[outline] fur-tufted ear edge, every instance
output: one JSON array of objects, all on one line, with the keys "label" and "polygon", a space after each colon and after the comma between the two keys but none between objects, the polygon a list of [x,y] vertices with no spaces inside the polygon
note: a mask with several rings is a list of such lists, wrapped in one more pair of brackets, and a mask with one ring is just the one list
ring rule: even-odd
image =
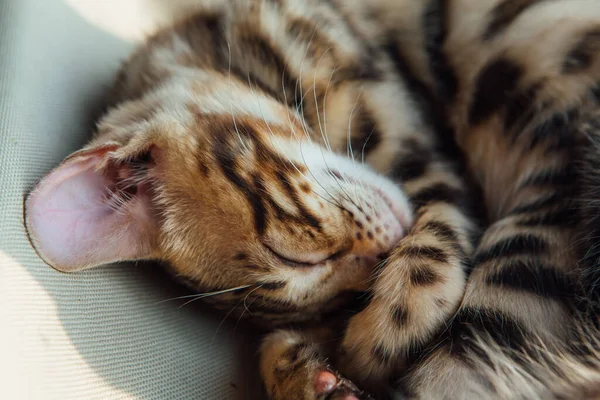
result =
[{"label": "fur-tufted ear edge", "polygon": [[132,168],[131,163],[114,161],[110,156],[122,147],[117,144],[107,144],[93,148],[81,150],[72,154],[40,181],[24,201],[24,216],[26,228],[32,245],[38,254],[47,264],[62,272],[70,272],[92,268],[106,263],[147,258],[151,257],[155,241],[156,219],[153,213],[148,184],[135,175],[141,168]]}]

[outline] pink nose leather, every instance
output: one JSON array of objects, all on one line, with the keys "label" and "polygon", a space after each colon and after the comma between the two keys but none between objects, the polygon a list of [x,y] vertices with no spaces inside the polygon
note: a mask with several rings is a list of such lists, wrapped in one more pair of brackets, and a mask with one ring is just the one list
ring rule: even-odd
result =
[{"label": "pink nose leather", "polygon": [[389,211],[387,210],[361,218],[354,219],[354,240],[353,253],[361,257],[369,259],[380,259],[381,255],[387,253],[393,249],[398,242],[405,234],[405,230],[398,219]]}]

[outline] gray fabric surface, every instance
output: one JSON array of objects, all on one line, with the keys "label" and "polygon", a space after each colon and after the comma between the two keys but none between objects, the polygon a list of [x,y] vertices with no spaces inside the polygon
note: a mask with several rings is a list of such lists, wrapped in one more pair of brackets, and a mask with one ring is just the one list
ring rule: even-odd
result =
[{"label": "gray fabric surface", "polygon": [[42,263],[27,242],[22,222],[22,199],[27,190],[65,156],[85,143],[92,129],[92,121],[119,63],[131,48],[130,44],[88,22],[67,3],[59,0],[11,0],[0,2],[0,379],[0,399],[130,399],[257,399],[259,390],[255,339],[226,323],[220,327],[221,317],[212,315],[194,304],[179,309],[181,302],[158,302],[179,295],[179,288],[169,283],[160,269],[150,265],[120,265],[70,275],[58,273]]}]

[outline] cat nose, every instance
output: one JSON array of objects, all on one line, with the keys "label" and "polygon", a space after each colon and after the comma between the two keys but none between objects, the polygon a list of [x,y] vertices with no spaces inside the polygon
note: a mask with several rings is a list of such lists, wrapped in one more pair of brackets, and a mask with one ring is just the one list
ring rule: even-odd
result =
[{"label": "cat nose", "polygon": [[405,230],[400,222],[395,216],[390,213],[390,215],[375,216],[367,215],[362,218],[354,218],[354,238],[353,253],[357,256],[367,259],[377,261],[387,258],[387,254],[391,251],[405,234]]}]

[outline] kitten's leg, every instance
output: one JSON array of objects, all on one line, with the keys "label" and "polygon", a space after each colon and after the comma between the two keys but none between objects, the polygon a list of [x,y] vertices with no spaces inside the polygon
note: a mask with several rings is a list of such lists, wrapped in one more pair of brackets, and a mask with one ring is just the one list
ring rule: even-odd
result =
[{"label": "kitten's leg", "polygon": [[[372,300],[366,308],[351,319],[342,342],[340,369],[366,388],[378,389],[385,385],[393,373],[402,367],[407,357],[427,344],[430,339],[439,332],[457,309],[463,296],[470,256],[473,250],[472,240],[477,231],[473,218],[468,215],[468,195],[464,183],[440,157],[432,156],[428,164],[416,169],[408,154],[404,159],[411,163],[410,174],[403,175],[403,187],[415,208],[416,221],[407,236],[402,239],[380,271],[372,288]],[[420,154],[432,154],[434,150],[422,148]]]},{"label": "kitten's leg", "polygon": [[[458,60],[466,54],[481,56],[480,62],[462,63],[460,75],[473,77],[473,81],[464,81],[459,98],[464,99],[452,111],[457,137],[482,187],[492,226],[486,231],[474,258],[474,269],[470,277],[463,303],[443,342],[408,378],[408,384],[424,398],[477,398],[471,394],[480,391],[486,397],[495,397],[499,386],[513,386],[512,398],[540,398],[538,393],[526,392],[527,386],[514,385],[508,374],[483,374],[474,366],[486,364],[496,368],[480,338],[486,338],[504,353],[517,353],[511,370],[526,373],[531,366],[526,359],[538,353],[534,343],[566,342],[573,320],[571,315],[574,299],[580,292],[576,235],[579,218],[575,200],[578,196],[575,185],[578,173],[574,150],[581,134],[576,128],[585,112],[599,109],[600,62],[598,58],[600,14],[574,7],[570,2],[548,2],[546,17],[540,20],[538,12],[519,14],[521,34],[508,31],[498,37],[496,52],[487,47],[478,48],[483,42],[467,39],[447,46],[447,53]],[[579,11],[580,23],[560,25],[562,29],[555,29],[557,20]]]},{"label": "kitten's leg", "polygon": [[265,338],[261,347],[260,371],[270,400],[285,400],[289,399],[308,400],[326,399],[331,400],[356,400],[369,399],[371,398],[362,392],[351,382],[343,377],[329,365],[325,356],[326,352],[324,345],[312,340],[318,339],[313,335],[305,334],[294,331],[280,330],[270,334]]},{"label": "kitten's leg", "polygon": [[[500,371],[482,374],[474,365],[489,365],[492,371],[493,360],[487,358],[490,343],[506,352],[515,351],[522,354],[534,354],[531,343],[540,343],[531,337],[539,337],[542,343],[549,344],[567,337],[571,321],[570,308],[578,292],[577,257],[573,241],[578,220],[573,204],[575,193],[572,186],[576,178],[572,160],[574,114],[559,111],[533,128],[522,131],[514,147],[511,142],[495,147],[496,154],[485,158],[500,160],[510,160],[504,167],[502,182],[484,186],[491,214],[497,216],[496,221],[486,231],[473,257],[474,269],[470,276],[463,302],[443,340],[422,365],[417,365],[405,382],[423,398],[466,398],[495,396],[496,388],[507,384],[509,374],[502,376]],[[528,371],[523,364],[528,357],[514,358],[516,370]],[[485,160],[473,158],[474,165],[484,170]],[[534,393],[522,393],[525,398],[536,397]],[[478,144],[484,147],[487,139],[481,138]],[[515,393],[512,398],[523,398]],[[523,388],[514,387],[516,393]],[[473,148],[473,154],[481,153]]]}]

